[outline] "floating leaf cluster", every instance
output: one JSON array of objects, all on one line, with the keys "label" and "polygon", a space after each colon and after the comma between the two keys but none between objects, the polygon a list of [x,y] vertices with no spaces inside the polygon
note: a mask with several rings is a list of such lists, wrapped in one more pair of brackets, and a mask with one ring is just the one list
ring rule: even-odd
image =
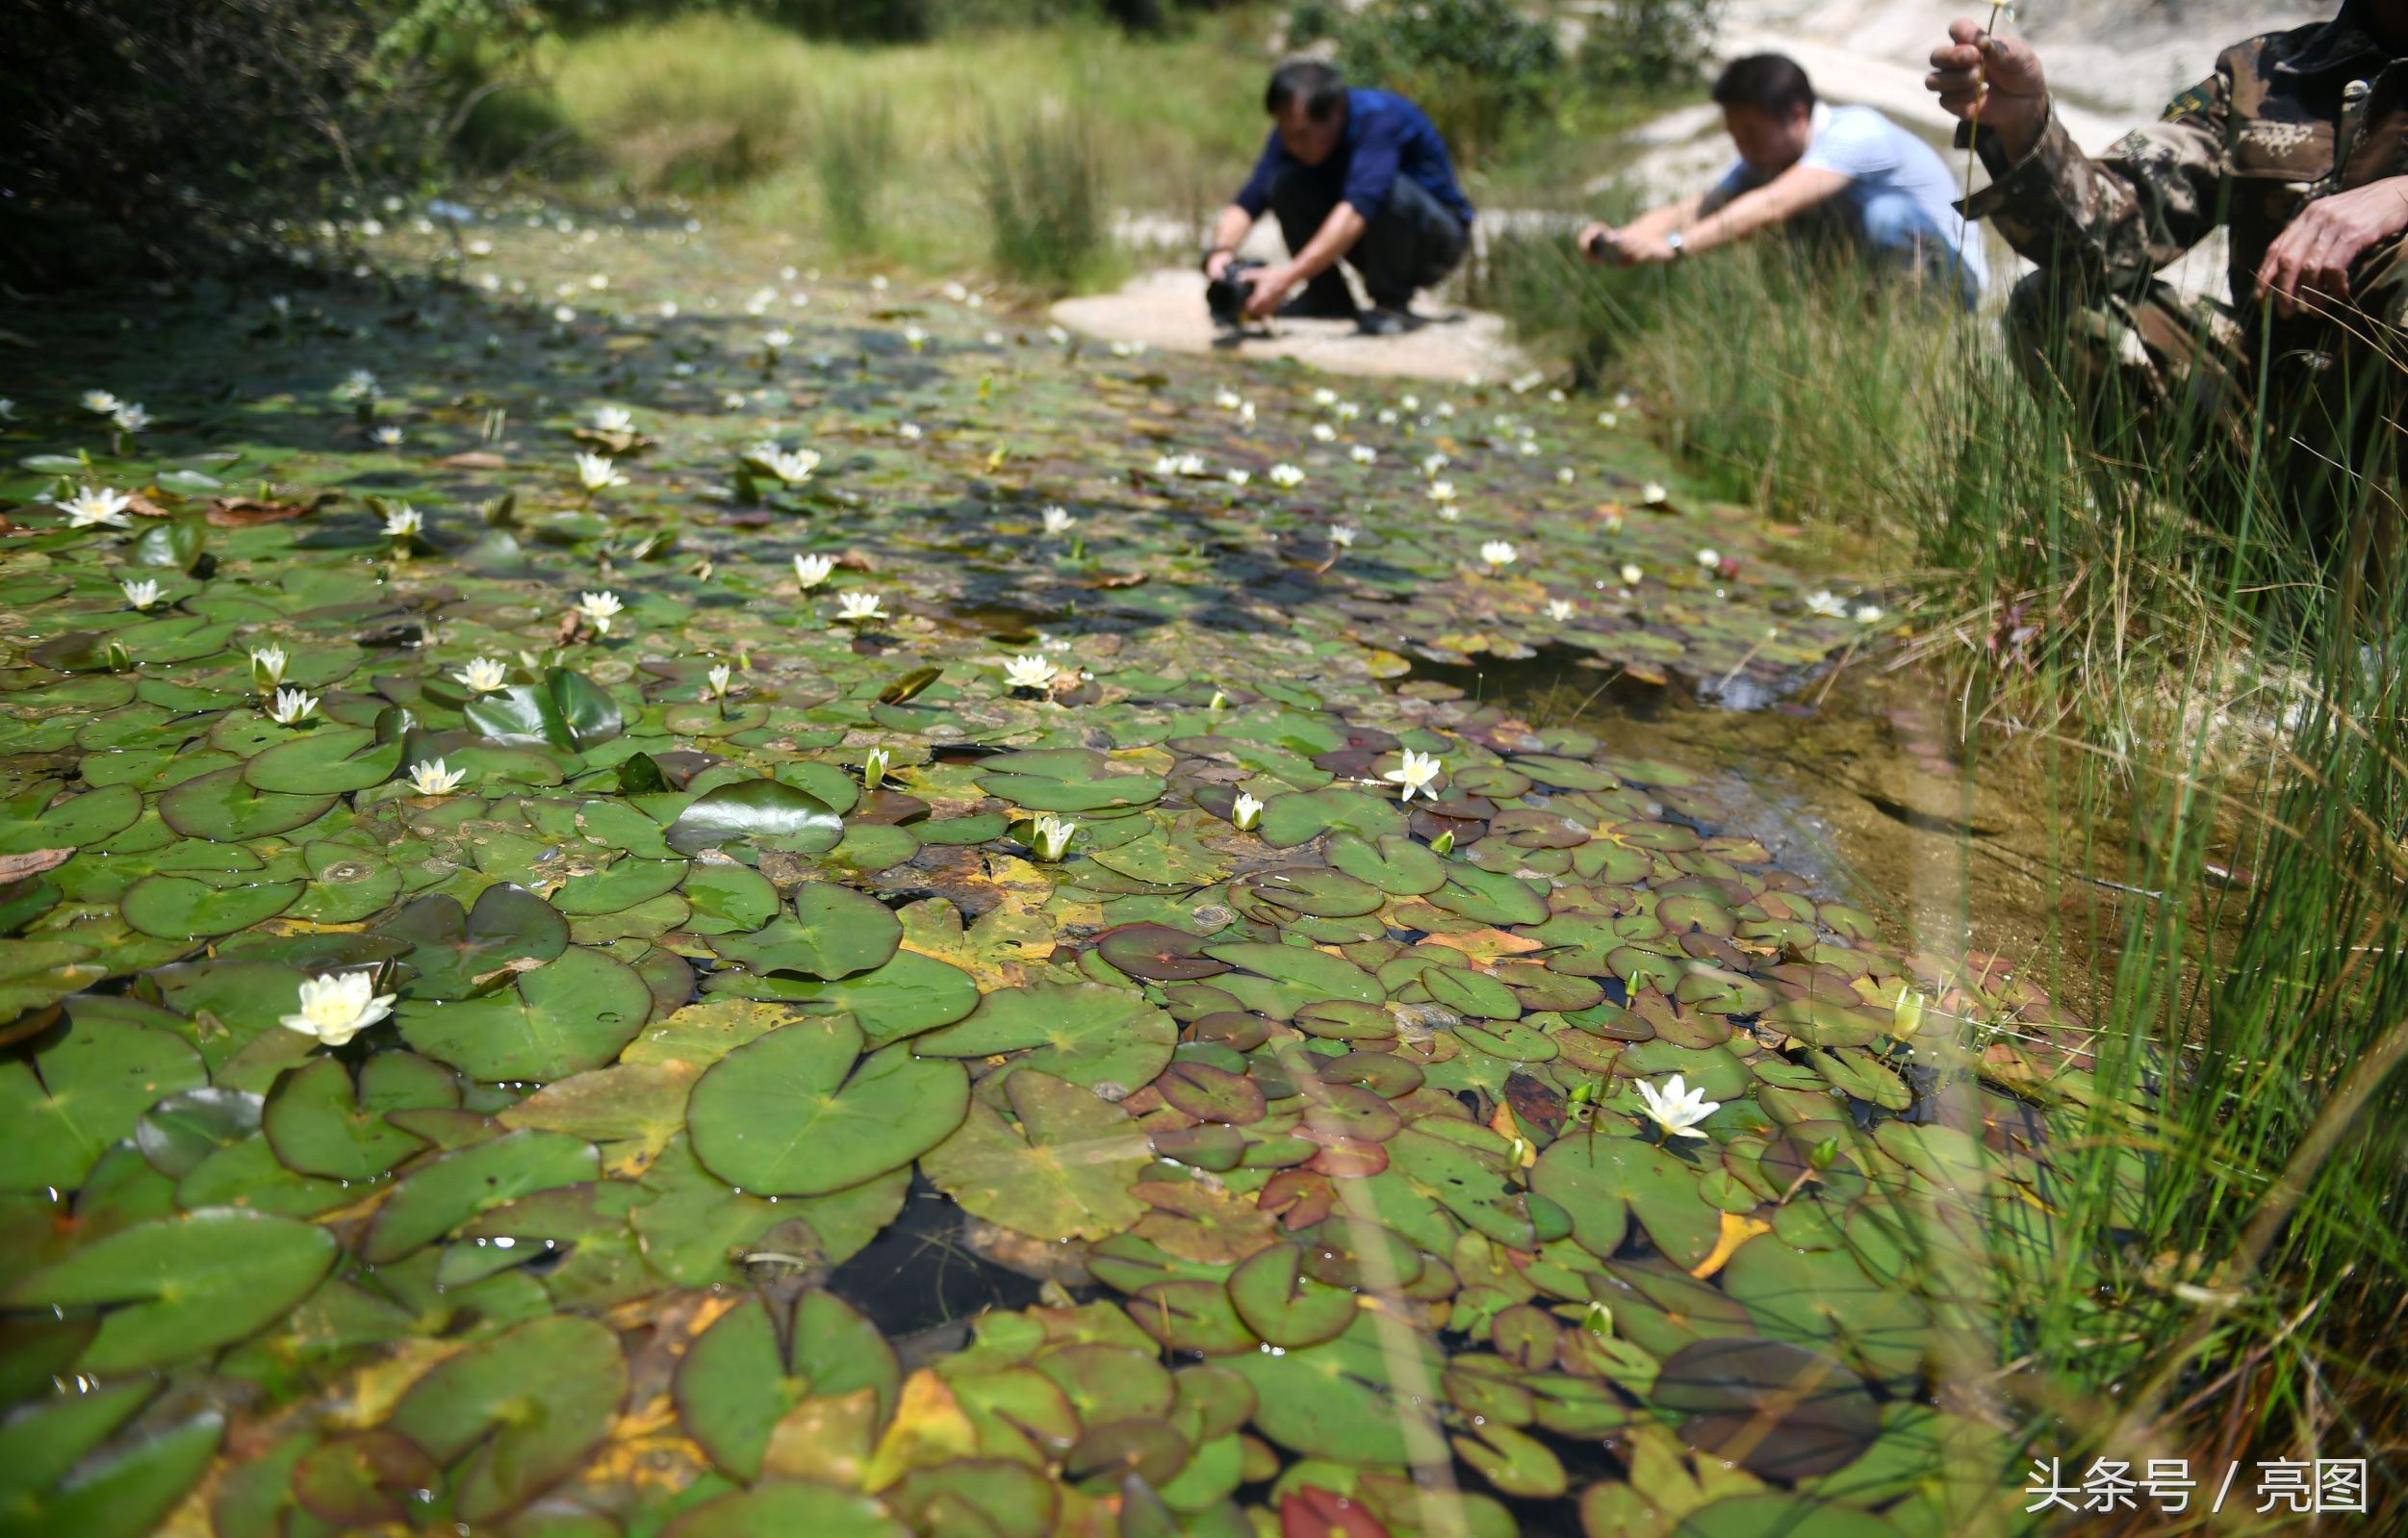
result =
[{"label": "floating leaf cluster", "polygon": [[[175,377],[120,338],[60,340],[46,418],[25,387],[4,547],[0,974],[0,1473],[13,1531],[294,1535],[406,1528],[539,1535],[1507,1533],[1549,1502],[1597,1536],[1934,1533],[1997,1502],[1995,1433],[1932,1392],[1993,1290],[2048,1267],[2051,1116],[2091,1095],[2071,1023],[1994,959],[1907,956],[1724,822],[1710,778],[1473,701],[1416,667],[1533,654],[1771,694],[1857,636],[1729,510],[1568,492],[1617,483],[1575,413],[1491,390],[1309,392],[1296,377],[1110,357],[874,289],[826,285],[770,345],[713,312],[759,276],[740,256],[608,225],[625,313],[500,309],[439,273],[285,305],[246,342],[214,307],[161,305],[199,362]],[[136,446],[96,444],[79,385],[133,377],[158,410]],[[495,224],[506,261],[575,274],[592,252]],[[402,470],[362,423],[408,424]]]}]

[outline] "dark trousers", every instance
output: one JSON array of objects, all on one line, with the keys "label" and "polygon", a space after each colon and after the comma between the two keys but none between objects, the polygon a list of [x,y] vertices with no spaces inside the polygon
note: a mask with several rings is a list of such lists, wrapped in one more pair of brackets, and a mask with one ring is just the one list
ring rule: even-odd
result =
[{"label": "dark trousers", "polygon": [[[1440,282],[1460,264],[1469,246],[1469,229],[1455,214],[1421,185],[1400,174],[1381,209],[1342,260],[1363,279],[1365,291],[1375,305],[1405,309],[1414,292]],[[1343,179],[1312,168],[1290,168],[1272,181],[1268,200],[1291,253],[1303,250],[1342,198]],[[1334,267],[1308,285],[1307,299],[1349,303],[1342,273]]]},{"label": "dark trousers", "polygon": [[[2261,320],[2274,328],[2264,336],[2231,306],[2208,299],[2186,300],[2162,279],[2131,294],[2069,296],[2060,293],[2045,270],[2029,274],[2012,291],[2007,319],[2015,360],[2033,387],[2070,405],[2080,429],[2114,463],[2174,458],[2220,492],[2245,480],[2263,447],[2278,494],[2310,540],[2321,548],[2344,549],[2371,532],[2388,548],[2398,536],[2398,477],[2408,444],[2408,241],[2364,257],[2350,274],[2354,304],[2336,317]],[[2373,525],[2350,525],[2363,511],[2376,514]]]}]

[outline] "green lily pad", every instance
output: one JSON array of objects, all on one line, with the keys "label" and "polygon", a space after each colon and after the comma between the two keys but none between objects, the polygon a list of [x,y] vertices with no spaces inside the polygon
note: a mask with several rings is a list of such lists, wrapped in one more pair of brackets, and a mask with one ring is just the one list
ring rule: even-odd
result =
[{"label": "green lily pad", "polygon": [[293,882],[218,885],[184,877],[153,874],[132,884],[120,901],[121,915],[132,929],[159,938],[185,941],[232,934],[266,921],[291,907],[302,890],[302,883]]},{"label": "green lily pad", "polygon": [[577,752],[619,735],[625,727],[619,706],[606,691],[582,675],[563,668],[551,668],[538,684],[513,684],[502,690],[474,696],[463,708],[470,728],[503,745],[540,744]]},{"label": "green lily pad", "polygon": [[663,1529],[662,1538],[754,1538],[766,1533],[809,1534],[814,1538],[910,1538],[911,1529],[888,1513],[871,1497],[802,1480],[772,1480],[748,1491],[717,1497],[684,1513]]},{"label": "green lily pad", "polygon": [[665,838],[671,848],[686,855],[730,843],[786,849],[805,854],[819,854],[834,847],[844,835],[844,826],[836,810],[816,795],[779,780],[743,780],[708,790],[689,804],[668,828]]},{"label": "green lily pad", "polygon": [[88,847],[104,841],[132,826],[142,810],[142,795],[131,785],[112,785],[52,802],[59,786],[49,782],[41,782],[0,804],[0,855],[23,855],[45,849]]},{"label": "green lily pad", "polygon": [[1227,1279],[1228,1296],[1238,1315],[1254,1334],[1272,1346],[1294,1349],[1335,1339],[1352,1324],[1359,1310],[1355,1292],[1326,1284],[1303,1275],[1304,1250],[1294,1244],[1274,1244],[1244,1260]]},{"label": "green lily pad", "polygon": [[104,1309],[100,1330],[78,1360],[85,1370],[100,1373],[130,1371],[186,1361],[250,1335],[276,1320],[311,1291],[333,1264],[339,1249],[332,1235],[310,1224],[239,1210],[222,1208],[145,1221],[107,1236],[0,1291],[0,1308]]},{"label": "green lily pad", "polygon": [[402,999],[395,1014],[401,1035],[414,1050],[484,1082],[544,1081],[607,1064],[639,1033],[652,1012],[652,990],[632,967],[599,951],[573,946],[551,961],[520,973],[508,987],[468,999]]},{"label": "green lily pad", "polygon": [[807,1397],[832,1397],[868,1388],[876,1394],[879,1420],[892,1414],[901,1377],[893,1351],[872,1324],[843,1301],[825,1292],[810,1292],[794,1301],[789,1314],[761,1298],[747,1299],[718,1319],[690,1346],[679,1365],[673,1390],[682,1423],[719,1467],[739,1479],[756,1480],[778,1422]]},{"label": "green lily pad", "polygon": [[14,1056],[0,1062],[0,1117],[10,1130],[0,1141],[0,1190],[75,1189],[108,1146],[131,1132],[142,1114],[163,1096],[208,1084],[208,1072],[198,1052],[167,1030],[94,1016],[73,1018],[53,1039],[38,1040],[31,1058]]},{"label": "green lily pad", "polygon": [[1018,1126],[984,1103],[972,1102],[960,1129],[923,1157],[923,1172],[967,1211],[1039,1240],[1100,1239],[1131,1226],[1147,1209],[1128,1189],[1153,1155],[1125,1111],[1079,1085],[1030,1067],[1019,1067],[1005,1082],[1005,1092]]},{"label": "green lily pad", "polygon": [[627,1372],[614,1333],[595,1320],[566,1315],[533,1320],[448,1358],[411,1386],[385,1423],[455,1472],[455,1516],[464,1523],[491,1523],[522,1507],[572,1473],[605,1436],[627,1389]]},{"label": "green lily pad", "polygon": [[714,975],[705,986],[713,992],[731,992],[745,997],[807,1005],[814,1009],[852,1013],[870,1046],[880,1046],[964,1018],[982,999],[975,979],[957,966],[911,951],[900,951],[884,966],[834,981],[761,976],[731,969]]},{"label": "green lily pad", "polygon": [[1297,1453],[1358,1465],[1396,1465],[1432,1459],[1444,1446],[1431,1407],[1422,1398],[1438,1380],[1444,1362],[1433,1341],[1401,1320],[1362,1313],[1337,1339],[1276,1355],[1259,1353],[1228,1357],[1222,1362],[1247,1379],[1259,1397],[1253,1424],[1265,1436]]},{"label": "green lily pad", "polygon": [[158,810],[168,827],[183,836],[238,843],[292,831],[317,820],[335,804],[331,794],[263,791],[245,782],[240,764],[204,773],[182,781],[161,798]]},{"label": "green lily pad", "polygon": [[1712,1250],[1720,1235],[1720,1215],[1699,1193],[1703,1171],[1654,1144],[1627,1137],[1582,1135],[1564,1137],[1549,1146],[1531,1173],[1531,1190],[1554,1201],[1572,1216],[1573,1236],[1582,1247],[1601,1260],[1620,1249],[1633,1214],[1652,1243],[1683,1269],[1701,1263]]},{"label": "green lily pad", "polygon": [[200,1480],[224,1438],[223,1418],[206,1411],[82,1467],[66,1481],[48,1491],[22,1490],[10,1500],[10,1530],[27,1535],[74,1533],[80,1538],[139,1538],[155,1530],[190,1489]]},{"label": "green lily pad", "polygon": [[376,1211],[359,1243],[361,1258],[378,1266],[402,1258],[490,1209],[531,1192],[593,1180],[601,1168],[596,1149],[579,1139],[537,1130],[525,1130],[472,1143],[412,1167]]},{"label": "green lily pad", "polygon": [[831,882],[812,882],[796,889],[793,916],[781,916],[752,935],[720,936],[713,945],[722,957],[762,974],[791,973],[832,982],[882,966],[897,954],[904,928],[894,912],[869,895]]},{"label": "green lily pad", "polygon": [[457,1107],[462,1097],[458,1081],[449,1070],[412,1053],[384,1052],[372,1056],[359,1069],[356,1087],[350,1069],[335,1058],[318,1057],[282,1076],[266,1098],[262,1126],[278,1160],[296,1172],[340,1180],[368,1180],[383,1173],[426,1145],[385,1118],[389,1111]]},{"label": "green lily pad", "polygon": [[688,1103],[688,1121],[694,1153],[705,1167],[741,1190],[771,1195],[833,1192],[907,1165],[954,1133],[968,1102],[967,1076],[958,1064],[918,1059],[901,1042],[862,1055],[863,1034],[848,1015],[833,1015],[786,1025],[729,1053],[698,1081]]},{"label": "green lily pad", "polygon": [[474,907],[464,911],[455,898],[440,894],[414,901],[378,927],[378,934],[413,943],[405,960],[416,975],[402,986],[403,996],[414,999],[459,1000],[504,984],[530,965],[551,961],[565,953],[570,939],[567,920],[540,897],[515,885],[498,884],[481,891]]},{"label": "green lily pad", "polygon": [[380,742],[373,731],[363,728],[325,726],[268,749],[247,760],[243,778],[257,790],[299,794],[358,791],[384,782],[400,770],[405,744],[398,738]]},{"label": "green lily pad", "polygon": [[966,1020],[914,1039],[912,1051],[930,1057],[977,1057],[1034,1048],[1023,1066],[1089,1087],[1114,1083],[1126,1091],[1150,1083],[1169,1062],[1178,1029],[1170,1017],[1129,989],[1089,983],[1037,986],[986,994]]}]

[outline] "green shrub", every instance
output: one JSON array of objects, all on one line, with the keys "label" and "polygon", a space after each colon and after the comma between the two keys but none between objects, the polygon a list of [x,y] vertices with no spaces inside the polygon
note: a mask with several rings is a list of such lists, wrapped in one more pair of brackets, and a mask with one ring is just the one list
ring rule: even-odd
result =
[{"label": "green shrub", "polygon": [[1428,113],[1457,157],[1473,162],[1499,143],[1514,121],[1543,116],[1565,79],[1564,60],[1551,25],[1526,16],[1507,0],[1380,0],[1352,14],[1319,0],[1308,0],[1290,14],[1290,41],[1297,46],[1325,38],[1336,40],[1340,64],[1355,83],[1385,87],[1407,96]]},{"label": "green shrub", "polygon": [[1002,275],[1034,291],[1050,295],[1068,292],[1109,253],[1108,206],[1090,127],[1081,116],[1058,111],[1042,110],[1010,122],[998,115],[989,118],[981,164],[993,266]]},{"label": "green shrub", "polygon": [[1585,17],[1585,29],[1575,56],[1575,70],[1584,83],[1597,90],[1640,89],[1654,92],[1693,83],[1704,76],[1714,59],[1723,0],[1610,0]]}]

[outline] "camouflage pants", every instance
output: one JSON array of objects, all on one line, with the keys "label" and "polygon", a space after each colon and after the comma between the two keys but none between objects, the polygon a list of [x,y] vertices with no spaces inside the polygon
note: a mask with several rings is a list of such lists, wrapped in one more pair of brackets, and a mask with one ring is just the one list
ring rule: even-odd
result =
[{"label": "camouflage pants", "polygon": [[2062,301],[2046,271],[2027,275],[2010,296],[2008,320],[2016,363],[2037,392],[2064,401],[2101,455],[2117,465],[2182,465],[2194,481],[2211,487],[2247,472],[2254,455],[2306,532],[2330,539],[2359,507],[2401,508],[2398,477],[2408,407],[2408,242],[2363,263],[2354,308],[2343,318],[2267,319],[2263,331],[2216,300],[2185,298],[2161,280],[2139,293]]}]

